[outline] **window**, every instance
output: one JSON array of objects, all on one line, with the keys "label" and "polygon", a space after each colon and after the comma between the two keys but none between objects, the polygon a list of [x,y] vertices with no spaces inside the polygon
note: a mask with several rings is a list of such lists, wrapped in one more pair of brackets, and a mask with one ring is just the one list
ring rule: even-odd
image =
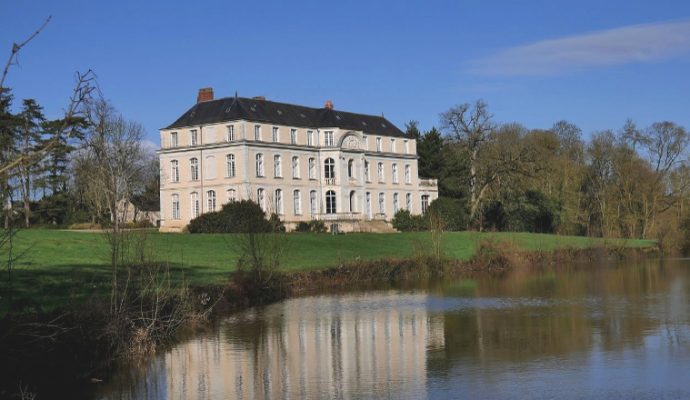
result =
[{"label": "window", "polygon": [[297,129],[291,129],[291,133],[290,136],[291,140],[291,144],[297,144]]},{"label": "window", "polygon": [[235,158],[234,154],[229,154],[226,156],[227,172],[226,170],[227,177],[233,177],[236,175],[235,162]]},{"label": "window", "polygon": [[399,183],[398,182],[398,171],[397,164],[395,163],[393,164],[392,165],[392,182],[395,184]]},{"label": "window", "polygon": [[194,218],[198,217],[200,213],[200,204],[198,196],[198,193],[194,192],[190,194],[191,217]]},{"label": "window", "polygon": [[393,212],[396,213],[398,212],[399,208],[399,195],[398,193],[394,193],[393,198]]},{"label": "window", "polygon": [[228,202],[232,202],[236,201],[236,193],[235,189],[228,189],[227,192],[227,196]]},{"label": "window", "polygon": [[368,139],[366,135],[364,135],[363,138],[364,149],[367,150],[368,150]]},{"label": "window", "polygon": [[279,128],[277,127],[273,127],[272,130],[272,141],[275,142],[279,142]]},{"label": "window", "polygon": [[207,210],[208,212],[212,212],[216,211],[216,193],[214,190],[211,190],[207,191]]},{"label": "window", "polygon": [[308,173],[309,179],[316,179],[316,166],[315,159],[313,158],[309,158],[308,163]]},{"label": "window", "polygon": [[390,151],[392,152],[396,152],[396,144],[395,139],[390,139]]},{"label": "window", "polygon": [[371,192],[367,192],[366,195],[366,209],[367,217],[371,219],[372,215]]},{"label": "window", "polygon": [[381,192],[380,194],[379,192],[379,213],[381,214],[385,214],[385,194]]},{"label": "window", "polygon": [[313,146],[314,144],[314,131],[310,130],[308,130],[307,133],[307,145],[309,146]]},{"label": "window", "polygon": [[384,163],[380,162],[378,164],[378,178],[379,182],[384,182],[384,169],[383,164]]},{"label": "window", "polygon": [[196,146],[198,143],[198,134],[197,130],[191,130],[190,133],[190,145],[192,146]]},{"label": "window", "polygon": [[326,213],[329,214],[335,214],[336,212],[336,196],[334,190],[330,190],[326,192]]},{"label": "window", "polygon": [[195,158],[190,159],[191,180],[195,181],[199,179],[199,165],[198,160],[199,159]]},{"label": "window", "polygon": [[262,210],[266,211],[265,206],[265,191],[263,188],[259,188],[257,191],[257,203],[262,209]]},{"label": "window", "polygon": [[263,177],[264,175],[264,163],[263,154],[260,153],[256,155],[256,176],[259,177]]},{"label": "window", "polygon": [[235,140],[235,138],[234,125],[229,125],[227,126],[226,141],[230,142]]},{"label": "window", "polygon": [[347,170],[348,174],[348,178],[354,178],[354,161],[353,159],[349,159],[348,161]]},{"label": "window", "polygon": [[324,165],[324,169],[325,177],[328,181],[328,179],[332,180],[335,179],[335,163],[333,159],[334,158],[327,158],[325,161]]},{"label": "window", "polygon": [[281,156],[279,155],[274,155],[274,164],[273,162],[274,170],[274,177],[282,177],[282,173]]},{"label": "window", "polygon": [[422,195],[421,198],[421,202],[422,212],[424,215],[428,211],[429,203],[429,195]]},{"label": "window", "polygon": [[179,195],[174,193],[171,197],[172,209],[172,219],[175,220],[179,220],[180,218],[180,206]]},{"label": "window", "polygon": [[406,210],[411,211],[412,207],[412,195],[409,193],[407,193],[406,196]]},{"label": "window", "polygon": [[325,142],[325,146],[328,147],[333,147],[334,145],[334,138],[333,131],[325,131],[324,136]]},{"label": "window", "polygon": [[213,156],[207,156],[205,160],[205,165],[204,163],[205,171],[205,179],[215,179],[216,175],[216,166],[215,157]]},{"label": "window", "polygon": [[171,181],[174,182],[179,182],[180,175],[179,174],[179,164],[178,160],[171,160],[170,164],[171,170]]},{"label": "window", "polygon": [[382,139],[379,137],[377,137],[376,140],[376,151],[381,152],[382,150]]},{"label": "window", "polygon": [[351,191],[349,197],[349,211],[352,213],[356,212],[356,193],[355,191]]},{"label": "window", "polygon": [[254,137],[255,141],[261,141],[261,125],[255,125],[254,128]]},{"label": "window", "polygon": [[282,190],[280,189],[276,189],[274,193],[275,193],[275,212],[278,214],[283,214],[283,205]]},{"label": "window", "polygon": [[300,179],[299,157],[293,155],[292,160],[292,177],[296,179]]},{"label": "window", "polygon": [[409,154],[409,142],[408,140],[404,140],[404,150],[405,154]]},{"label": "window", "polygon": [[370,168],[369,161],[365,161],[364,164],[364,173],[366,181],[368,182],[372,181],[370,179]]},{"label": "window", "polygon": [[405,183],[407,184],[411,184],[411,168],[409,164],[408,164],[406,165],[405,166],[404,174],[405,178]]},{"label": "window", "polygon": [[300,215],[301,213],[301,195],[299,190],[294,190],[293,193],[293,211],[294,215]]},{"label": "window", "polygon": [[310,192],[310,212],[312,216],[314,216],[318,213],[317,192],[313,190],[311,191]]},{"label": "window", "polygon": [[171,132],[170,137],[170,147],[174,148],[177,147],[178,147],[178,133],[176,132]]}]

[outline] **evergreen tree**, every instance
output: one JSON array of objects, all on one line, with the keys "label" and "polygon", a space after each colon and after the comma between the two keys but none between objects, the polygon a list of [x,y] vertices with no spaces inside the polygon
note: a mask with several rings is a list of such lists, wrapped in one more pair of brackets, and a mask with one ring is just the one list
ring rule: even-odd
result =
[{"label": "evergreen tree", "polygon": [[33,186],[32,185],[32,179],[39,171],[38,160],[34,159],[42,142],[42,125],[45,120],[42,110],[42,107],[38,105],[34,99],[25,99],[22,103],[22,108],[17,117],[17,121],[18,125],[15,131],[18,154],[21,159],[17,169],[19,180],[20,193],[23,201],[25,225],[28,229],[30,222],[30,203]]},{"label": "evergreen tree", "polygon": [[419,157],[419,163],[418,165],[420,177],[431,178],[437,179],[441,177],[444,166],[444,142],[440,132],[435,128],[432,129],[419,138],[417,142],[417,153]]}]

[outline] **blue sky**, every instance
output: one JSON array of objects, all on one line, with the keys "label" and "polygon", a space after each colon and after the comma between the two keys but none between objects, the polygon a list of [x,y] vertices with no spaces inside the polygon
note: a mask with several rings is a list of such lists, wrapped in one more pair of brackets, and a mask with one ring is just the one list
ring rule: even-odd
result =
[{"label": "blue sky", "polygon": [[556,1],[399,1],[283,2],[261,1],[176,2],[170,1],[0,1],[0,53],[3,63],[13,41],[23,39],[49,15],[54,17],[46,30],[21,52],[20,66],[13,69],[7,82],[17,98],[36,98],[54,118],[66,103],[76,70],[94,69],[105,96],[129,118],[143,123],[152,142],[158,143],[158,129],[170,123],[194,103],[198,87],[213,86],[217,97],[263,95],[269,99],[318,107],[331,98],[337,109],[385,116],[401,127],[409,119],[419,120],[424,130],[438,124],[438,114],[456,104],[484,98],[498,122],[518,121],[532,128],[544,128],[563,118],[580,125],[586,134],[596,130],[620,128],[628,116],[644,127],[655,121],[672,120],[690,129],[690,1]]}]

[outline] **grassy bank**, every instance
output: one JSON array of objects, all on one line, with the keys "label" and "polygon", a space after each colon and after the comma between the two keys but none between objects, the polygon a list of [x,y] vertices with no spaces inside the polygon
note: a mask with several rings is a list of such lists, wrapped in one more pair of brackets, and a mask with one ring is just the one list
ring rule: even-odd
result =
[{"label": "grassy bank", "polygon": [[[107,290],[109,279],[109,249],[102,234],[94,232],[62,231],[36,229],[20,231],[15,239],[15,252],[21,255],[15,267],[11,293],[5,278],[2,283],[3,297],[11,295],[32,307],[48,309],[60,304],[80,301]],[[429,233],[368,234],[358,233],[336,236],[325,234],[289,234],[289,254],[283,265],[284,272],[303,272],[357,262],[387,259],[400,259],[412,257],[419,249],[428,245]],[[141,237],[146,241],[150,259],[168,263],[176,279],[183,279],[193,286],[226,283],[230,273],[235,271],[239,254],[238,235],[217,235],[161,234],[153,231]],[[552,251],[556,249],[611,246],[622,247],[654,247],[656,242],[643,240],[615,240],[527,233],[499,233],[453,232],[444,234],[443,245],[446,256],[459,260],[468,260],[474,255],[480,242],[489,239],[498,242],[507,242],[518,249],[526,251]]]}]

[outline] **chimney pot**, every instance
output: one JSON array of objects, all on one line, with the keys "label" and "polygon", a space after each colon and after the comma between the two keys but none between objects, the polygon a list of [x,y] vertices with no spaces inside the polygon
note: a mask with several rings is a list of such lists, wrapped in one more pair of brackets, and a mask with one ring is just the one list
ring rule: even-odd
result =
[{"label": "chimney pot", "polygon": [[211,87],[208,87],[204,88],[200,88],[198,92],[197,103],[203,102],[210,101],[214,100],[214,95],[213,88]]},{"label": "chimney pot", "polygon": [[332,110],[334,107],[333,102],[331,100],[327,100],[325,103],[324,108]]}]

